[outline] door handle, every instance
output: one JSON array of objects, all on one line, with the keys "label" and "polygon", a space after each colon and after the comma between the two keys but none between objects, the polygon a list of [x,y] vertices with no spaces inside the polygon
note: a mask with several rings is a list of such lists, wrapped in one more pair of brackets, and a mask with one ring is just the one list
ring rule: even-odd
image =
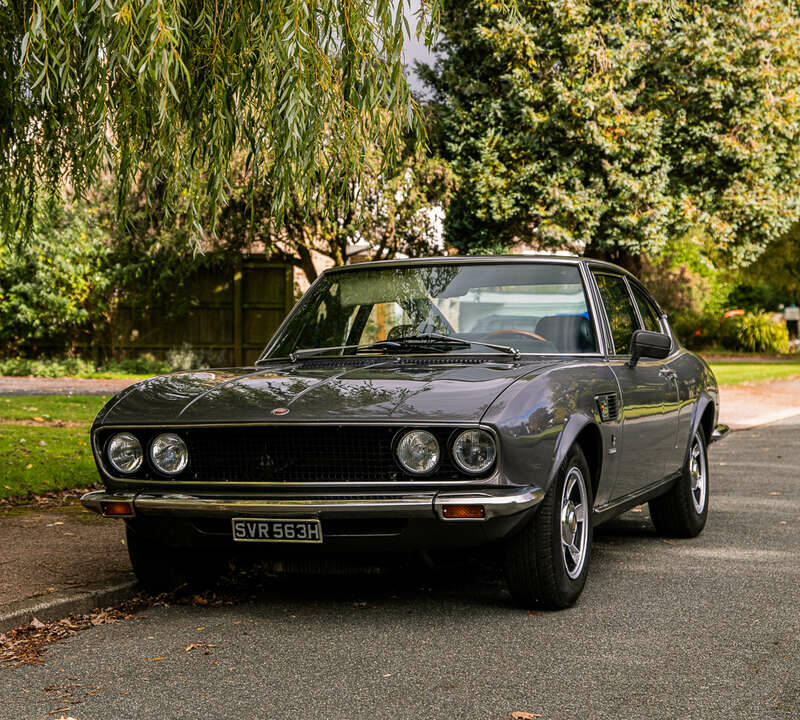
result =
[{"label": "door handle", "polygon": [[666,366],[659,369],[659,375],[667,379],[673,380],[677,378],[676,372]]}]

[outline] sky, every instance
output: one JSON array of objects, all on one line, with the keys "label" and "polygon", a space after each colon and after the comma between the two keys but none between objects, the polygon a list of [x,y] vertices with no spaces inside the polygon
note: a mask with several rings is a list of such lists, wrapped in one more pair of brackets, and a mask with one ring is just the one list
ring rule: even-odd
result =
[{"label": "sky", "polygon": [[404,44],[403,61],[407,69],[407,78],[414,94],[425,95],[426,88],[413,71],[414,61],[424,62],[431,64],[434,58],[433,54],[426,48],[422,39],[417,40],[414,35],[416,28],[416,19],[414,14],[419,8],[419,0],[410,0],[409,5],[405,8],[405,12],[411,32],[411,37],[405,37]]}]

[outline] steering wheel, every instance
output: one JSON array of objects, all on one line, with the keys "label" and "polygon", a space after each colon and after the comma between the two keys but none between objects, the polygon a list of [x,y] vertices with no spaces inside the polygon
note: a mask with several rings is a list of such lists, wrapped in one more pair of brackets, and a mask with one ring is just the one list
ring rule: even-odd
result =
[{"label": "steering wheel", "polygon": [[482,341],[490,341],[491,339],[506,335],[517,335],[542,342],[549,343],[547,339],[533,332],[525,330],[513,328],[506,328],[493,331],[482,337]]}]

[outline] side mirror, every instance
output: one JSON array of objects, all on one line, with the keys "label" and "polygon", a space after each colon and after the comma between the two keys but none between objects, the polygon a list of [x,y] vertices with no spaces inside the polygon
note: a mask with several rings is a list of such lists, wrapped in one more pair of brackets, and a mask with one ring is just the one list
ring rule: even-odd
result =
[{"label": "side mirror", "polygon": [[635,367],[639,359],[643,357],[658,359],[664,359],[669,353],[672,342],[668,335],[661,333],[643,330],[637,330],[633,332],[631,342],[631,359],[628,363],[629,367]]}]

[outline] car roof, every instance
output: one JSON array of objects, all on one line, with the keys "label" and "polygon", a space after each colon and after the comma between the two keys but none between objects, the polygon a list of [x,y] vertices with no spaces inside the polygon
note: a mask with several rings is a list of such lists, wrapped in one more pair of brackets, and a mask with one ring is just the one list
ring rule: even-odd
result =
[{"label": "car roof", "polygon": [[530,263],[573,264],[571,265],[587,264],[604,268],[636,279],[633,274],[621,267],[607,261],[572,255],[532,254],[530,255],[456,256],[436,256],[361,262],[353,264],[328,268],[322,272],[325,274],[351,271],[366,267],[373,268],[413,265],[446,264]]}]

